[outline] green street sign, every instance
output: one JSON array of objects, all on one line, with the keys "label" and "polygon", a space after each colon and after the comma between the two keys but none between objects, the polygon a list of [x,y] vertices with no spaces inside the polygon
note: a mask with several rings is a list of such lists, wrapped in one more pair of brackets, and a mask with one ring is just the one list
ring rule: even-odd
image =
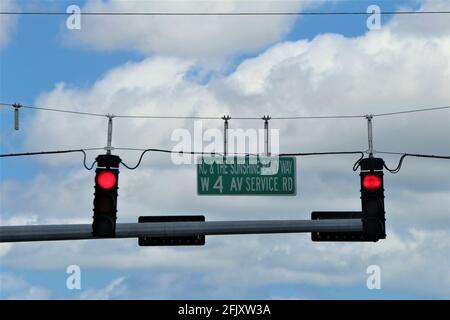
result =
[{"label": "green street sign", "polygon": [[197,165],[197,189],[198,195],[267,195],[274,196],[289,195],[293,196],[296,195],[296,159],[293,157],[229,157],[225,158],[217,156],[215,157],[204,157],[200,159]]}]

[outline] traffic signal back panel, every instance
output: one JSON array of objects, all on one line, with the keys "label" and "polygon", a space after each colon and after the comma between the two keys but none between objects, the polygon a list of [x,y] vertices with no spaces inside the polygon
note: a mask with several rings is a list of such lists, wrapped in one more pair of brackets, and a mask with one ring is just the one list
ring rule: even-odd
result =
[{"label": "traffic signal back panel", "polygon": [[[363,232],[312,232],[311,237],[312,241],[319,241],[342,242],[346,241],[349,242],[353,242],[372,241],[366,239]],[[312,220],[319,220],[342,219],[362,219],[363,215],[362,212],[319,212],[315,211],[317,212],[312,212],[311,217]]]},{"label": "traffic signal back panel", "polygon": [[[139,237],[138,244],[139,242],[139,246],[188,246],[199,245],[201,246],[205,244],[205,235],[196,235],[194,236],[168,237]],[[140,216],[138,222],[141,223],[181,222],[185,222],[206,221],[204,216],[197,215],[195,216]]]}]

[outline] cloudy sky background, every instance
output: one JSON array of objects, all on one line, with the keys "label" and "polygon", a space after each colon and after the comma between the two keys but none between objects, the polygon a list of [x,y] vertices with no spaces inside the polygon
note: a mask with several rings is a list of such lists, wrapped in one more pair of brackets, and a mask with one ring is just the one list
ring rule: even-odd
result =
[{"label": "cloudy sky background", "polygon": [[[64,17],[0,17],[0,101],[102,113],[210,116],[278,116],[376,113],[450,105],[450,23],[447,15],[419,16],[382,16],[382,29],[368,31],[365,17],[83,17],[81,31],[66,30]],[[207,246],[192,248],[140,248],[135,239],[42,243],[0,244],[0,298],[85,299],[135,299],[286,298],[309,299],[450,298],[450,166],[448,161],[407,158],[399,175],[385,175],[387,226],[388,239],[375,243],[312,243],[308,234],[207,237]],[[137,171],[120,170],[119,222],[134,222],[141,215],[176,214],[204,214],[208,220],[308,219],[312,210],[360,210],[358,173],[351,171],[356,156],[334,156],[297,159],[298,196],[292,197],[197,197],[194,165],[175,166],[167,155],[149,154]],[[68,223],[91,223],[94,173],[83,169],[81,155],[1,159],[0,164],[0,225]],[[197,1],[186,4],[176,1],[1,1],[1,10],[64,10],[68,5],[77,3],[86,11],[353,11],[365,11],[369,4],[379,4],[382,10],[450,10],[450,1]],[[95,147],[106,145],[106,119],[27,110],[21,110],[21,131],[13,131],[12,110],[3,107],[0,111],[1,153]],[[375,150],[449,155],[450,151],[450,120],[448,110],[374,119]],[[280,130],[280,152],[312,152],[367,149],[366,122],[362,119],[271,121],[271,127]],[[171,133],[178,128],[193,129],[193,121],[115,119],[113,146],[141,148],[152,147],[172,148]],[[66,269],[72,263],[82,267],[82,290],[66,290]],[[366,289],[366,267],[376,264],[382,269],[381,290]],[[230,121],[231,128],[262,128],[262,121]],[[140,153],[116,151],[126,163],[135,164]],[[221,121],[203,121],[203,128],[222,128]],[[397,166],[398,156],[384,156],[389,167]],[[97,154],[89,152],[90,162]]]}]

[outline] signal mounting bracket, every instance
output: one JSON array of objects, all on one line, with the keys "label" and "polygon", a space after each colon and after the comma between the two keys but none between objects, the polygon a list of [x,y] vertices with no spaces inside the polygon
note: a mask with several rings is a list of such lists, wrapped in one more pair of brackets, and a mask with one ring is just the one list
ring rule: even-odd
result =
[{"label": "signal mounting bracket", "polygon": [[113,118],[116,116],[113,114],[107,114],[106,116],[108,119],[108,125],[107,142],[107,146],[105,147],[105,151],[106,149],[108,155],[110,155],[112,150],[114,149],[112,146],[112,138],[113,122]]},{"label": "signal mounting bracket", "polygon": [[111,168],[118,168],[120,163],[121,163],[121,159],[120,157],[116,155],[106,154],[107,155],[103,154],[102,155],[98,155],[96,159],[97,165],[98,167]]},{"label": "signal mounting bracket", "polygon": [[384,161],[382,158],[369,157],[369,158],[362,159],[360,162],[360,169],[363,171],[383,171]]},{"label": "signal mounting bracket", "polygon": [[371,115],[366,115],[365,118],[367,119],[368,129],[368,150],[369,158],[372,158],[373,156],[374,151],[373,148],[373,133],[372,124],[372,120],[374,116],[373,114],[369,114]]}]

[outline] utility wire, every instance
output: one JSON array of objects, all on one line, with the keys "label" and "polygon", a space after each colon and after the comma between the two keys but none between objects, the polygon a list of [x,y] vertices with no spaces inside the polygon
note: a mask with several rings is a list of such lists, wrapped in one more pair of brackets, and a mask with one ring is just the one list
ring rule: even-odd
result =
[{"label": "utility wire", "polygon": [[[199,152],[190,152],[178,151],[174,151],[162,149],[158,149],[150,148],[151,149],[146,149],[142,152],[136,165],[134,166],[129,166],[121,160],[121,162],[126,168],[130,170],[134,170],[138,168],[140,165],[144,155],[148,152],[154,152],[165,153],[176,154],[174,153],[181,154],[201,155],[205,155],[207,153]],[[122,148],[117,148],[115,149],[119,150]],[[210,153],[209,153],[208,155],[214,155]],[[130,151],[130,148],[126,149]]]},{"label": "utility wire", "polygon": [[[47,111],[57,112],[81,115],[101,117],[127,118],[132,119],[166,119],[203,120],[223,120],[223,117],[205,116],[170,116],[148,115],[125,115],[105,114],[89,112],[84,112],[57,108],[39,107],[30,106],[18,104],[4,103],[0,102],[0,106],[15,107]],[[271,117],[272,120],[293,120],[316,119],[335,119],[358,118],[366,118],[366,115],[354,115],[334,115],[312,116],[301,116]],[[373,114],[373,117],[387,116],[412,113],[450,109],[450,106],[443,106],[441,107],[433,107],[429,108],[408,110],[385,113]],[[263,120],[263,117],[230,117],[230,120]]]},{"label": "utility wire", "polygon": [[[86,16],[339,16],[346,15],[344,16],[355,15],[364,16],[373,14],[372,12],[360,11],[322,12],[316,11],[317,12],[307,11],[303,12],[293,11],[265,12],[186,12],[84,12],[82,11],[78,14]],[[2,11],[0,15],[41,15],[66,16],[76,14],[72,12],[40,11],[22,11],[24,12],[16,11]],[[450,14],[450,11],[385,11],[379,13],[382,15],[425,15]]]},{"label": "utility wire", "polygon": [[442,106],[444,107],[439,107],[420,109],[410,110],[393,112],[376,114],[372,115],[375,117],[378,117],[395,115],[411,113],[423,112],[430,111],[446,109],[449,109],[450,107],[450,106]]},{"label": "utility wire", "polygon": [[[127,169],[134,170],[140,165],[144,155],[148,152],[153,152],[175,154],[182,154],[216,156],[225,156],[220,153],[210,153],[191,151],[179,151],[164,149],[148,148],[150,149],[126,148],[115,148],[115,150],[141,151],[142,151],[137,163],[135,166],[129,166],[125,163],[121,162]],[[355,154],[360,154],[361,158],[356,162],[359,162],[364,156],[364,152],[360,151],[349,151],[351,152],[343,151],[339,151],[335,152],[325,152],[303,153],[284,153],[277,155],[280,157],[292,157],[313,156],[332,155]],[[230,154],[227,154],[227,156],[232,157],[241,156],[248,157],[252,156],[265,157],[265,154],[234,153]]]},{"label": "utility wire", "polygon": [[[114,148],[117,150],[123,150],[142,151],[142,152],[136,165],[134,166],[129,166],[121,160],[121,163],[128,169],[133,170],[137,169],[140,165],[142,161],[144,155],[148,152],[155,152],[175,154],[207,155],[210,156],[214,155],[219,156],[224,156],[219,153],[212,153],[196,152],[176,151],[164,149],[148,149],[126,148]],[[353,171],[355,171],[359,168],[361,160],[363,160],[364,156],[364,151],[334,151],[332,152],[323,152],[301,153],[284,153],[277,155],[280,157],[298,157],[311,156],[334,155],[338,155],[359,154],[362,156],[353,164]],[[384,168],[391,173],[395,174],[399,172],[402,166],[404,159],[409,156],[410,157],[431,158],[436,159],[445,159],[450,160],[450,156],[431,155],[423,154],[394,153],[384,152],[376,152],[382,154],[382,153],[389,154],[401,154],[402,156],[399,161],[398,165],[395,169],[391,169],[383,163]],[[243,154],[235,153],[227,155],[231,157],[238,156],[266,156],[262,154]]]},{"label": "utility wire", "polygon": [[74,149],[70,150],[52,151],[31,152],[23,153],[0,154],[0,158],[7,157],[29,156],[40,155],[55,154],[59,154],[72,153],[79,152],[83,153],[83,163],[84,167],[88,170],[92,170],[96,162],[95,160],[89,168],[86,163],[87,154],[86,156],[86,151],[99,150],[104,150],[104,148],[88,148],[86,149]]},{"label": "utility wire", "polygon": [[355,118],[365,118],[365,115],[330,115],[328,116],[302,116],[282,117],[271,117],[272,120],[293,120],[312,119],[336,119]]},{"label": "utility wire", "polygon": [[[145,154],[149,152],[172,154],[184,154],[208,156],[224,156],[224,154],[218,153],[212,153],[193,151],[179,151],[166,149],[152,148],[145,149],[133,148],[114,148],[114,150],[135,151],[142,151],[136,166],[129,166],[121,160],[121,162],[127,169],[134,170],[139,167]],[[78,152],[83,153],[84,157],[83,163],[85,168],[91,171],[96,162],[95,160],[89,168],[86,164],[86,151],[99,150],[104,150],[104,148],[87,148],[85,149],[64,150],[58,151],[48,151],[34,152],[20,153],[0,154],[0,158],[5,157],[32,156],[36,155],[59,154]],[[309,156],[333,155],[346,154],[361,154],[361,160],[365,153],[361,151],[355,151],[347,152],[345,151],[337,152],[327,152],[305,153],[288,153],[280,154],[277,156],[282,157],[294,156],[292,157]],[[231,157],[242,156],[248,157],[253,156],[263,157],[267,155],[263,154],[236,153],[226,155]]]},{"label": "utility wire", "polygon": [[56,112],[72,114],[83,115],[101,117],[106,117],[109,115],[96,113],[88,112],[84,112],[71,110],[67,110],[55,108],[39,107],[30,106],[19,104],[0,103],[1,106],[7,106],[23,108],[28,109],[39,110]]},{"label": "utility wire", "polygon": [[391,169],[387,167],[385,163],[383,163],[384,168],[390,172],[394,174],[398,173],[400,170],[402,166],[403,162],[406,157],[430,158],[433,159],[441,159],[450,160],[450,156],[435,155],[423,154],[414,154],[406,153],[390,152],[386,152],[378,151],[375,153],[384,154],[401,155],[397,166],[395,169]]},{"label": "utility wire", "polygon": [[393,152],[375,151],[375,153],[383,154],[400,155],[405,155],[413,157],[431,158],[440,159],[450,159],[450,156],[435,155],[423,154],[413,154],[407,153]]},{"label": "utility wire", "polygon": [[142,115],[114,115],[115,118],[119,118],[138,119],[175,119],[196,120],[217,120],[222,118],[220,117],[216,117],[208,116],[204,117],[200,116],[162,116]]},{"label": "utility wire", "polygon": [[[407,157],[429,158],[434,159],[441,159],[450,160],[450,156],[437,155],[421,154],[399,153],[401,152],[392,152],[374,151],[374,154],[386,154],[397,155],[401,155],[397,167],[394,169],[390,169],[383,161],[383,167],[391,173],[395,174],[399,172],[402,166],[404,159]],[[354,164],[353,169],[355,171],[359,168],[360,164],[361,158]]]},{"label": "utility wire", "polygon": [[[139,148],[114,148],[114,150],[135,151],[141,151],[141,154],[136,165],[130,166],[122,161],[121,162],[127,169],[134,170],[139,167],[145,154],[149,152],[172,154],[184,154],[208,156],[225,156],[220,153],[211,153],[192,151],[180,151],[164,149],[154,148],[143,149]],[[88,170],[92,170],[96,162],[95,160],[90,167],[86,165],[86,151],[100,150],[104,150],[104,148],[86,148],[84,149],[61,150],[55,151],[48,151],[34,152],[20,153],[0,154],[0,158],[7,157],[30,156],[39,155],[72,153],[79,152],[83,153],[83,165]],[[333,151],[329,152],[294,153],[282,153],[277,156],[282,157],[297,157],[312,156],[335,155],[339,155],[360,154],[361,156],[355,163],[353,166],[353,171],[356,171],[359,167],[361,161],[364,157],[365,152],[361,151]],[[395,169],[391,169],[384,164],[383,163],[385,169],[394,174],[399,172],[406,157],[413,157],[450,160],[450,156],[423,154],[416,154],[393,152],[376,151],[375,153],[382,154],[386,154],[401,155],[398,165]],[[252,156],[263,157],[267,156],[264,154],[235,153],[226,155],[230,157],[243,156],[248,157]]]},{"label": "utility wire", "polygon": [[[17,104],[1,103],[0,101],[0,106],[6,106],[16,108],[24,108],[81,115],[95,116],[99,117],[136,118],[169,119],[194,119],[209,120],[218,119],[223,120],[223,117],[180,116],[122,115],[115,115],[76,111],[53,108],[36,107]],[[216,153],[192,152],[176,151],[164,149],[159,149],[153,148],[147,149],[125,148],[114,148],[117,150],[129,150],[142,151],[136,166],[129,166],[123,162],[121,163],[128,169],[133,170],[140,166],[143,156],[148,152],[173,153],[197,155],[221,155]],[[84,156],[83,164],[87,170],[91,170],[95,164],[95,161],[89,168],[86,164],[86,155],[85,151],[90,150],[100,150],[105,148],[93,148],[87,149],[55,151],[27,153],[9,154],[2,154],[0,157],[27,156],[47,154],[55,154],[75,152],[82,152]],[[360,162],[364,157],[364,152],[359,151],[343,152],[340,151],[336,152],[304,153],[297,153],[281,154],[278,156],[310,156],[348,154],[361,154],[361,158],[355,162],[353,168],[354,172],[358,169]],[[304,116],[282,117],[272,117],[269,119],[280,120],[313,119],[329,119],[352,118],[367,118],[367,115],[334,115],[332,116]],[[384,167],[391,173],[399,173],[404,159],[409,156],[414,157],[442,159],[450,159],[450,156],[442,156],[418,154],[399,153],[387,152],[379,152],[377,153],[396,154],[402,155],[398,165],[395,169],[390,169],[384,163]],[[371,115],[373,117],[389,116],[412,113],[450,109],[450,106],[437,107],[420,109],[407,110],[387,113],[382,113]],[[239,117],[233,118],[229,117],[228,119],[253,120],[263,120],[266,118],[250,117]],[[240,154],[236,153],[229,156],[260,156],[253,154]]]}]

